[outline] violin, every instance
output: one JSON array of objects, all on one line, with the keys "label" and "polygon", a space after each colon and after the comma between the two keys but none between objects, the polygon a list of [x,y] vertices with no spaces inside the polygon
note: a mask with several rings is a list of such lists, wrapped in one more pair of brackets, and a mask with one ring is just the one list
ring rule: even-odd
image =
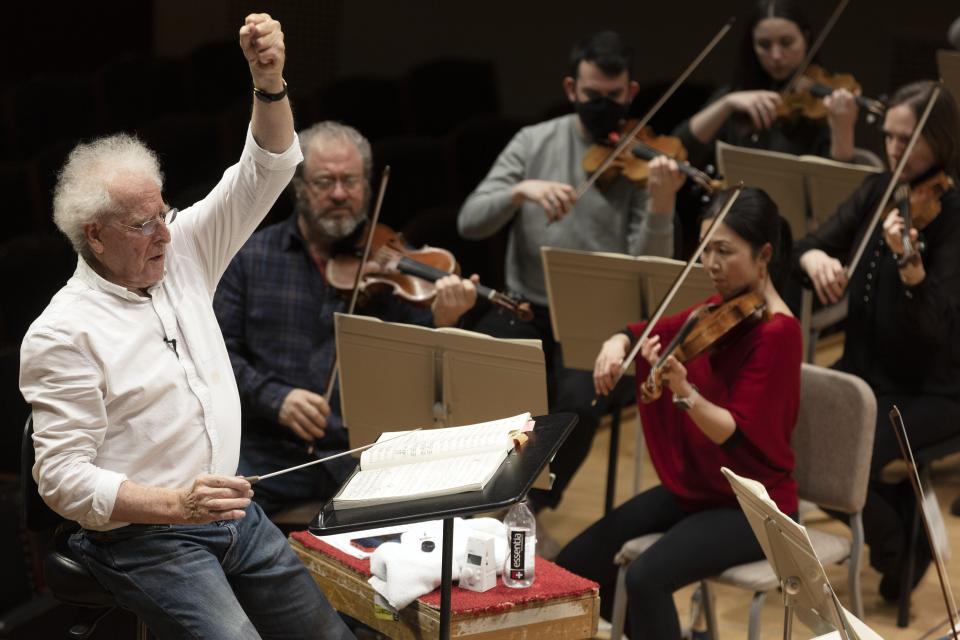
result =
[{"label": "violin", "polygon": [[[436,294],[435,282],[448,275],[459,274],[459,266],[454,256],[448,250],[426,246],[416,250],[410,247],[401,234],[379,223],[373,226],[370,253],[358,285],[360,290],[368,294],[387,291],[413,304],[427,306],[431,304]],[[353,290],[362,259],[356,250],[338,252],[327,264],[325,273],[328,283],[335,288],[345,291]],[[533,316],[529,303],[519,301],[510,296],[480,284],[476,284],[478,295],[510,311],[522,320],[529,321]],[[366,243],[371,229],[369,224],[362,234],[358,249]]]},{"label": "violin", "polygon": [[681,363],[689,361],[717,346],[720,342],[737,332],[749,327],[766,318],[766,303],[762,295],[754,291],[747,291],[720,303],[707,304],[699,307],[690,314],[679,331],[663,351],[649,373],[641,388],[641,400],[646,404],[659,398],[662,392],[662,369],[668,358],[673,354]]},{"label": "violin", "polygon": [[[923,130],[931,112],[943,89],[941,83],[934,86],[900,159],[877,206],[850,262],[845,268],[845,277],[849,280],[855,272],[882,217],[888,210],[887,206],[894,191],[898,186],[903,171]],[[939,214],[939,196],[936,200],[936,206],[924,207],[924,213],[929,215],[929,211],[936,209]],[[927,196],[922,199],[929,202],[935,198]],[[931,182],[930,195],[936,191]],[[901,201],[909,203],[909,199],[904,196]],[[906,260],[914,260],[913,255],[906,257]],[[927,191],[918,189],[918,200],[919,194]],[[911,211],[907,209],[907,215],[912,217]],[[905,225],[905,229],[909,229],[910,225]]]},{"label": "violin", "polygon": [[[647,112],[630,130],[626,136],[620,136],[620,140],[615,145],[612,150],[607,151],[598,163],[591,161],[592,170],[585,168],[588,178],[576,188],[576,199],[581,198],[586,192],[600,177],[604,175],[608,166],[623,155],[626,148],[633,142],[633,138],[643,130],[652,118],[700,63],[730,30],[734,21],[732,17],[717,33],[697,56],[654,104],[649,108]],[[606,147],[600,146],[601,151]]]},{"label": "violin", "polygon": [[954,187],[954,181],[942,171],[927,178],[912,186],[902,185],[896,190],[894,197],[896,205],[904,222],[902,241],[904,249],[901,261],[907,262],[915,255],[923,251],[924,246],[921,240],[915,247],[909,232],[911,228],[921,231],[937,217],[941,210],[941,200],[944,194]]},{"label": "violin", "polygon": [[830,95],[835,89],[846,89],[852,93],[857,104],[867,112],[867,122],[872,123],[884,115],[886,107],[883,102],[859,95],[861,88],[852,74],[839,73],[831,74],[818,65],[809,65],[781,94],[781,103],[778,107],[777,113],[778,117],[792,119],[799,117],[815,120],[821,120],[827,116],[827,109],[822,99]]},{"label": "violin", "polygon": [[[678,137],[654,134],[650,127],[644,126],[633,137],[631,143],[612,159],[597,180],[601,186],[608,186],[618,175],[623,175],[637,187],[645,187],[649,173],[649,161],[659,156],[666,156],[677,161],[679,170],[711,194],[720,188],[720,183],[686,162],[687,152]],[[609,144],[595,144],[588,148],[582,162],[583,169],[589,175],[593,175],[610,154],[612,145],[620,146],[622,133],[611,133]],[[635,121],[628,121],[623,128],[629,131],[635,127]]]},{"label": "violin", "polygon": [[[685,281],[687,277],[740,195],[744,187],[741,181],[738,186],[731,190],[719,212],[713,220],[697,247],[677,276],[672,284],[655,309],[641,335],[634,344],[630,352],[621,360],[614,385],[625,375],[639,353],[641,348],[648,337]],[[599,395],[592,401],[591,406],[596,406]]]}]

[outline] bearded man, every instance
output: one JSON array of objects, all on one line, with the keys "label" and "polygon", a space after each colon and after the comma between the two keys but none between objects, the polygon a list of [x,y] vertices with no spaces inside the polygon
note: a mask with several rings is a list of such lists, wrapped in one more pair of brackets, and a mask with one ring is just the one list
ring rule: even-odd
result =
[{"label": "bearded man", "polygon": [[[372,154],[370,144],[355,128],[326,120],[298,133],[304,158],[294,177],[295,211],[287,220],[255,233],[227,268],[216,293],[214,307],[224,336],[241,395],[243,423],[239,472],[244,475],[260,475],[345,450],[349,444],[341,418],[337,385],[329,398],[323,396],[335,359],[334,313],[347,311],[349,298],[329,285],[324,275],[327,263],[343,244],[355,244],[363,230],[371,197]],[[389,294],[366,296],[356,312],[389,321],[430,326],[452,326],[476,301],[474,282],[450,275],[437,283],[437,294],[431,310],[415,307]],[[290,502],[331,497],[355,465],[353,458],[345,457],[259,483],[254,498],[269,516]]]}]

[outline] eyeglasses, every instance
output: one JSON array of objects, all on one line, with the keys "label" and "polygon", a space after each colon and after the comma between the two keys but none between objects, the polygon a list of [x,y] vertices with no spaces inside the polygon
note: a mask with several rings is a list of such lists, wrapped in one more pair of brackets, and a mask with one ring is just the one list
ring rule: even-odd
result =
[{"label": "eyeglasses", "polygon": [[363,177],[356,175],[348,175],[340,177],[333,177],[327,176],[319,177],[306,182],[319,193],[325,193],[333,190],[339,182],[346,191],[351,191],[360,186],[363,182]]},{"label": "eyeglasses", "polygon": [[156,231],[160,223],[167,225],[172,224],[176,218],[178,213],[178,208],[173,207],[161,213],[156,217],[146,221],[138,225],[129,225],[119,222],[115,222],[120,226],[133,230],[138,231],[144,236],[152,236]]}]

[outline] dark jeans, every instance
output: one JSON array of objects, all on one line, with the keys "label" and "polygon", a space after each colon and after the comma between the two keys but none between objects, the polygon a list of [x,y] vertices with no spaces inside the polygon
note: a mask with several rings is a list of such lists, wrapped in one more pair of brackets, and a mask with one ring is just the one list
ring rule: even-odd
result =
[{"label": "dark jeans", "polygon": [[554,340],[548,307],[533,305],[534,319],[529,322],[523,322],[499,308],[493,307],[470,326],[472,330],[499,338],[541,340],[545,358],[549,413],[572,412],[578,415],[579,421],[550,464],[550,469],[556,476],[552,490],[531,490],[529,499],[535,511],[547,507],[556,508],[566,487],[589,453],[601,416],[634,401],[635,387],[632,377],[624,379],[611,395],[600,399],[595,407],[591,407],[594,391],[591,371],[564,368],[560,345]]},{"label": "dark jeans", "polygon": [[[254,500],[269,517],[288,505],[309,500],[327,500],[333,496],[356,465],[356,460],[349,455],[348,456],[262,481],[254,487]],[[238,469],[238,474],[243,476],[262,475],[308,462],[338,452],[319,450],[309,454],[306,444],[287,438],[271,438],[251,429],[243,434]]]},{"label": "dark jeans", "polygon": [[902,457],[888,414],[895,403],[901,411],[912,449],[916,450],[954,436],[960,431],[960,402],[941,396],[884,395],[877,398],[878,411],[871,467],[872,477],[863,514],[865,539],[870,549],[870,564],[881,573],[899,571],[915,504],[915,498],[907,482],[895,487],[879,481],[879,473],[892,460]]},{"label": "dark jeans", "polygon": [[610,619],[618,568],[612,559],[626,541],[651,533],[663,532],[664,536],[627,566],[626,578],[628,601],[628,627],[631,638],[647,640],[658,639],[679,639],[681,635],[679,619],[673,600],[674,591],[733,566],[762,559],[764,554],[740,508],[720,508],[691,513],[681,510],[672,494],[661,485],[643,492],[611,512],[579,535],[561,551],[556,562],[564,568],[600,583],[601,615]]},{"label": "dark jeans", "polygon": [[250,504],[243,519],[200,525],[132,525],[107,532],[81,531],[70,538],[70,544],[96,578],[122,606],[136,613],[159,639],[196,638],[233,640],[267,638],[301,639],[316,638],[343,639],[354,638],[278,529],[266,519],[257,504]]}]

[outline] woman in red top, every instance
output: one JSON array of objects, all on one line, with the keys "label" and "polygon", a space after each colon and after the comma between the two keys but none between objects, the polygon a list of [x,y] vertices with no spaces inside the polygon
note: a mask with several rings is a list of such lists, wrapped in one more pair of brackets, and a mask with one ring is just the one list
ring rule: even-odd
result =
[{"label": "woman in red top", "polygon": [[[587,529],[563,549],[556,562],[601,584],[601,611],[609,617],[617,568],[612,559],[626,540],[660,531],[665,535],[628,566],[627,578],[629,628],[633,639],[680,638],[680,627],[672,596],[674,590],[739,564],[763,559],[763,553],[719,468],[724,466],[763,483],[781,510],[790,515],[797,512],[796,483],[792,476],[794,459],[789,440],[798,414],[802,346],[800,326],[778,293],[771,278],[771,267],[781,256],[781,227],[788,234],[771,199],[761,190],[745,189],[703,253],[702,261],[718,292],[705,303],[721,302],[747,290],[758,293],[766,303],[765,317],[757,324],[741,329],[708,352],[682,364],[671,355],[663,365],[663,392],[658,400],[638,404],[649,454],[662,484],[639,494]],[[645,326],[640,322],[606,340],[597,358],[594,374],[596,391],[603,395],[612,389],[619,364]],[[637,360],[637,381],[642,384],[662,348],[677,333],[692,308],[658,322]],[[716,207],[703,223],[702,232],[716,212]]]}]

